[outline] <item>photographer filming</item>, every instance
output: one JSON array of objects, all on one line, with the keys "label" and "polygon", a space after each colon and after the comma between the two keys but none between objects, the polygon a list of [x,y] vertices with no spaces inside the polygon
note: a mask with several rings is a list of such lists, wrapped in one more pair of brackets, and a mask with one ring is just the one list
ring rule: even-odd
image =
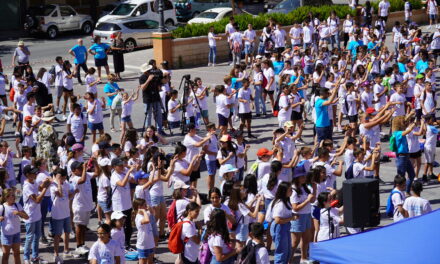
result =
[{"label": "photographer filming", "polygon": [[160,135],[166,136],[166,134],[163,130],[162,125],[162,108],[159,94],[160,88],[162,84],[163,74],[161,70],[156,67],[156,61],[152,59],[147,63],[141,65],[140,70],[143,74],[139,78],[139,83],[141,86],[143,100],[146,118],[146,125],[147,127],[151,126],[151,119],[153,112],[156,123],[156,126]]}]

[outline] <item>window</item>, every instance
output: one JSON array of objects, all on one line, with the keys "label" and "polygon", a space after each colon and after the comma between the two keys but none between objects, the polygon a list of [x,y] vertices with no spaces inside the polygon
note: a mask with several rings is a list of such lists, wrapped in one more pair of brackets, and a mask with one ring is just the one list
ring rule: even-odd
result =
[{"label": "window", "polygon": [[[163,0],[164,6],[164,11],[168,10],[172,10],[173,9],[173,5],[171,1],[167,0]],[[150,2],[150,9],[154,12],[158,13],[158,9],[157,11],[154,7],[154,1],[152,2]]]},{"label": "window", "polygon": [[144,22],[146,26],[147,29],[153,29],[158,28],[158,22],[150,20],[145,20]]},{"label": "window", "polygon": [[223,17],[228,17],[232,16],[232,11],[230,11],[226,13]]},{"label": "window", "polygon": [[60,6],[60,12],[61,16],[67,16],[76,15],[75,11],[71,8],[67,6]]},{"label": "window", "polygon": [[165,6],[164,10],[171,10],[173,9],[173,5],[171,1],[167,0],[164,0],[164,6]]},{"label": "window", "polygon": [[135,4],[121,4],[117,6],[111,13],[113,15],[125,16],[130,14],[136,6]]},{"label": "window", "polygon": [[103,31],[112,31],[121,30],[121,29],[118,25],[111,23],[100,23],[96,26],[96,30]]},{"label": "window", "polygon": [[148,12],[148,6],[147,4],[143,4],[141,5],[136,9],[134,13],[136,15],[134,16],[139,16],[144,14]]},{"label": "window", "polygon": [[124,23],[124,26],[128,27],[126,28],[135,29],[143,29],[145,26],[143,22],[141,21],[131,21],[133,22]]},{"label": "window", "polygon": [[213,12],[209,11],[210,12],[203,12],[198,15],[197,18],[203,18],[214,19],[216,18],[218,14],[217,12]]}]

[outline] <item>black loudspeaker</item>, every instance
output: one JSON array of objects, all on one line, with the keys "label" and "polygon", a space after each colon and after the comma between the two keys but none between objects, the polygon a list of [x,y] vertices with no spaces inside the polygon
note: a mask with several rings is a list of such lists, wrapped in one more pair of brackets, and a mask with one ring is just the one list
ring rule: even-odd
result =
[{"label": "black loudspeaker", "polygon": [[361,178],[346,180],[343,184],[343,194],[344,216],[344,225],[347,227],[358,228],[379,226],[380,220],[380,213],[379,208],[380,204],[379,187],[379,182],[377,179]]}]

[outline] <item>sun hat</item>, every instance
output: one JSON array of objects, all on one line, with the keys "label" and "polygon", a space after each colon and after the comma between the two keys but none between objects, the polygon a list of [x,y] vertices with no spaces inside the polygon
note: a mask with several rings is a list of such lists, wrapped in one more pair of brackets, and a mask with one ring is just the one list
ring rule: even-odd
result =
[{"label": "sun hat", "polygon": [[24,46],[24,41],[20,40],[19,42],[18,40],[17,46]]},{"label": "sun hat", "polygon": [[220,167],[220,176],[222,176],[226,173],[233,172],[235,172],[239,169],[235,168],[232,164],[225,164]]},{"label": "sun hat", "polygon": [[148,71],[152,69],[153,67],[153,66],[147,63],[145,63],[141,65],[140,68],[140,72],[144,72],[143,73]]},{"label": "sun hat", "polygon": [[174,189],[188,189],[190,186],[181,181],[175,181],[174,186],[173,185]]},{"label": "sun hat", "polygon": [[141,170],[141,171],[136,172],[134,176],[134,180],[137,181],[141,179],[146,179],[148,178],[150,174],[149,173],[145,173],[145,172]]},{"label": "sun hat", "polygon": [[288,121],[284,123],[284,127],[291,128],[289,127],[294,127],[294,125],[292,121]]},{"label": "sun hat", "polygon": [[306,175],[306,171],[304,167],[305,166],[296,166],[293,171],[293,178],[295,178],[299,177],[304,176]]},{"label": "sun hat", "polygon": [[52,121],[55,117],[53,112],[51,111],[46,111],[43,113],[43,117],[40,119],[47,122],[49,121]]},{"label": "sun hat", "polygon": [[98,165],[102,167],[108,166],[111,165],[111,160],[108,158],[103,158],[99,160]]},{"label": "sun hat", "polygon": [[72,146],[72,151],[80,151],[84,149],[84,146],[82,144],[76,143]]}]

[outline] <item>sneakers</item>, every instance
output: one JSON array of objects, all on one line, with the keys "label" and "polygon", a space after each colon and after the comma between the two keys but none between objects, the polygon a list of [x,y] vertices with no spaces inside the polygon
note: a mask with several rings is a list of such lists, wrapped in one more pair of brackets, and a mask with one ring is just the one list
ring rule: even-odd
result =
[{"label": "sneakers", "polygon": [[426,174],[423,174],[422,178],[422,182],[425,183],[429,182],[428,181],[428,178]]},{"label": "sneakers", "polygon": [[65,115],[64,115],[61,117],[61,121],[66,121],[67,120],[67,116]]},{"label": "sneakers", "polygon": [[9,121],[12,120],[12,117],[6,114],[4,114],[4,116],[5,120]]},{"label": "sneakers", "polygon": [[56,256],[55,255],[54,260],[53,262],[56,264],[63,264],[64,261],[63,260],[60,256]]},{"label": "sneakers", "polygon": [[63,255],[62,253],[64,259],[68,259],[73,257],[72,253],[69,251],[65,252],[63,252]]},{"label": "sneakers", "polygon": [[429,177],[430,179],[437,180],[438,178],[439,177],[434,174],[431,174]]},{"label": "sneakers", "polygon": [[214,63],[213,62],[212,67],[215,67],[217,65]]},{"label": "sneakers", "polygon": [[208,67],[212,66],[212,63],[208,63],[207,67],[208,65]]},{"label": "sneakers", "polygon": [[295,142],[295,144],[300,145],[305,145],[306,143],[300,138],[301,139],[297,139]]},{"label": "sneakers", "polygon": [[89,248],[86,246],[84,245],[79,247],[75,250],[74,254],[79,255],[83,255],[89,252]]},{"label": "sneakers", "polygon": [[61,114],[62,113],[60,109],[58,109],[54,112],[57,114]]},{"label": "sneakers", "polygon": [[48,246],[50,244],[46,237],[44,236],[42,236],[40,242],[42,245]]}]

